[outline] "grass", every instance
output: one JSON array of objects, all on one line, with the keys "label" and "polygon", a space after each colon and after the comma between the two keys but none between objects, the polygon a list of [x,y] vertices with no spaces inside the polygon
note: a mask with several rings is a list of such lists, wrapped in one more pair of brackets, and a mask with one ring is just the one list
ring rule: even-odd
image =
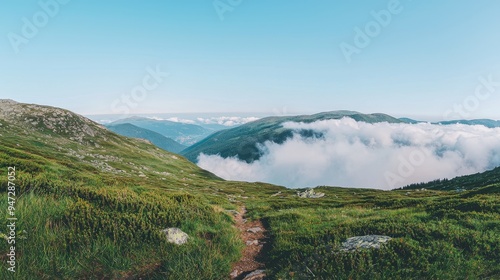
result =
[{"label": "grass", "polygon": [[[284,194],[284,199],[268,198],[247,204],[249,211],[255,216],[263,218],[269,226],[272,240],[272,247],[268,257],[268,267],[270,271],[271,279],[486,279],[500,276],[500,266],[497,262],[500,257],[500,195],[500,184],[484,188],[489,190],[487,195],[482,194],[481,189],[464,193],[429,191],[412,191],[407,196],[406,191],[383,191],[330,188],[320,188],[327,196],[319,199],[299,199],[290,192]],[[369,234],[386,235],[394,238],[379,250],[366,250],[353,253],[340,251],[340,244],[349,237]]]},{"label": "grass", "polygon": [[[327,195],[318,199],[303,199],[296,196],[294,190],[268,184],[224,181],[192,164],[184,158],[161,150],[147,143],[118,136],[104,130],[83,144],[68,139],[71,135],[58,136],[42,127],[31,128],[0,119],[0,209],[7,209],[7,166],[16,166],[16,233],[17,273],[7,272],[6,255],[9,250],[8,242],[0,242],[2,260],[1,279],[227,279],[232,265],[240,258],[243,245],[232,219],[225,210],[235,209],[244,204],[251,219],[262,219],[270,234],[269,249],[264,256],[269,279],[499,279],[500,272],[500,187],[498,183],[480,185],[480,179],[472,178],[474,188],[463,192],[428,190],[424,191],[410,190],[388,191],[326,187],[318,188]],[[388,235],[394,238],[380,249],[346,253],[338,248],[347,237],[368,234]],[[179,227],[190,236],[188,244],[180,246],[168,243],[160,231],[167,227]]]}]

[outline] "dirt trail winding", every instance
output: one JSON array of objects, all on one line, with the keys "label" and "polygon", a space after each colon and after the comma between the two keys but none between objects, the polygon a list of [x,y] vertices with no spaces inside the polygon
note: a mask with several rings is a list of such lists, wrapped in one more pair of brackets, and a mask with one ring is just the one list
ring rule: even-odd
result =
[{"label": "dirt trail winding", "polygon": [[236,227],[240,230],[240,236],[246,246],[243,251],[242,258],[237,263],[233,265],[232,271],[230,277],[232,279],[259,280],[264,279],[265,275],[264,273],[265,263],[259,262],[262,258],[263,249],[267,243],[266,229],[260,220],[251,221],[247,221],[245,214],[246,214],[246,209],[243,205],[234,217],[236,223]]}]

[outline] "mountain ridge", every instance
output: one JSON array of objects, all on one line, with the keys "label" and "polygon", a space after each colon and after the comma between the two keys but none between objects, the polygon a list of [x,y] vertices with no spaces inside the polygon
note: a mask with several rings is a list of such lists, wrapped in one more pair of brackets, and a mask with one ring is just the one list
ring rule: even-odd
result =
[{"label": "mountain ridge", "polygon": [[280,144],[290,138],[293,134],[291,129],[283,128],[282,124],[286,122],[303,122],[308,123],[316,121],[335,119],[339,119],[345,117],[349,117],[357,121],[362,121],[370,123],[381,122],[402,123],[402,121],[388,115],[380,113],[368,114],[363,114],[353,111],[342,110],[344,111],[336,111],[326,112],[310,115],[288,116],[282,117],[276,116],[263,118],[237,127],[216,132],[182,151],[181,154],[193,162],[196,162],[200,153],[211,155],[218,154],[224,158],[231,157],[236,157],[249,163],[259,159],[261,155],[258,145],[262,144],[266,141],[271,141]]},{"label": "mountain ridge", "polygon": [[177,153],[188,147],[181,144],[172,139],[150,130],[139,127],[129,123],[122,123],[124,124],[106,125],[106,127],[110,130],[121,135],[128,137],[144,139],[149,141],[156,146],[170,152]]},{"label": "mountain ridge", "polygon": [[143,117],[139,117],[136,116],[128,118],[122,119],[112,122],[106,125],[115,125],[120,124],[129,123],[138,127],[150,130],[172,139],[181,144],[188,146],[204,138],[212,133],[214,131],[194,124],[190,124],[165,120],[157,120],[149,118]]}]

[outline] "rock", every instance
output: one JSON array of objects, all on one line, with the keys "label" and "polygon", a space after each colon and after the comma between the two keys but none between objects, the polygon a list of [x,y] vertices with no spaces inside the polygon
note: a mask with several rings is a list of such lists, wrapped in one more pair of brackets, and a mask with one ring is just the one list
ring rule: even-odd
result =
[{"label": "rock", "polygon": [[243,280],[263,280],[266,275],[264,270],[255,270],[243,278]]},{"label": "rock", "polygon": [[232,216],[236,216],[240,214],[238,211],[234,210],[225,210],[225,212],[234,215]]},{"label": "rock", "polygon": [[323,193],[317,193],[313,190],[315,189],[307,189],[303,192],[297,192],[297,196],[301,197],[302,198],[319,198],[325,196],[325,194]]},{"label": "rock", "polygon": [[246,245],[249,246],[253,245],[257,245],[259,244],[258,240],[254,240],[250,241],[251,240],[247,241],[246,240]]},{"label": "rock", "polygon": [[255,227],[247,229],[247,232],[258,233],[258,232],[262,232],[263,230],[262,228],[258,227]]},{"label": "rock", "polygon": [[166,234],[167,238],[167,241],[174,244],[181,245],[186,243],[189,237],[187,234],[180,229],[178,228],[167,228],[161,231]]},{"label": "rock", "polygon": [[235,271],[231,272],[230,276],[233,278],[236,278],[237,277],[239,273],[238,274],[238,270],[233,270]]},{"label": "rock", "polygon": [[271,197],[277,196],[281,194],[281,191],[280,191],[276,193],[271,195]]},{"label": "rock", "polygon": [[386,243],[393,238],[388,236],[376,235],[367,235],[365,236],[357,236],[349,238],[344,242],[342,244],[341,250],[346,251],[352,251],[362,249],[372,249],[370,248],[379,249],[382,243]]}]

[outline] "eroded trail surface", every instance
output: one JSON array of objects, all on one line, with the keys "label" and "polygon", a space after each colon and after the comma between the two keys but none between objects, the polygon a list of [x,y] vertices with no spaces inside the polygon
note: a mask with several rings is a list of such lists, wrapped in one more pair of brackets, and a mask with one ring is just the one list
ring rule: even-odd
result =
[{"label": "eroded trail surface", "polygon": [[234,216],[236,222],[236,226],[240,231],[240,236],[245,244],[246,246],[243,252],[242,258],[234,265],[230,276],[231,279],[260,280],[265,278],[265,272],[264,274],[265,264],[261,262],[263,260],[262,255],[267,243],[266,230],[261,221],[260,220],[248,221],[245,216],[246,212],[246,209],[243,205]]}]

